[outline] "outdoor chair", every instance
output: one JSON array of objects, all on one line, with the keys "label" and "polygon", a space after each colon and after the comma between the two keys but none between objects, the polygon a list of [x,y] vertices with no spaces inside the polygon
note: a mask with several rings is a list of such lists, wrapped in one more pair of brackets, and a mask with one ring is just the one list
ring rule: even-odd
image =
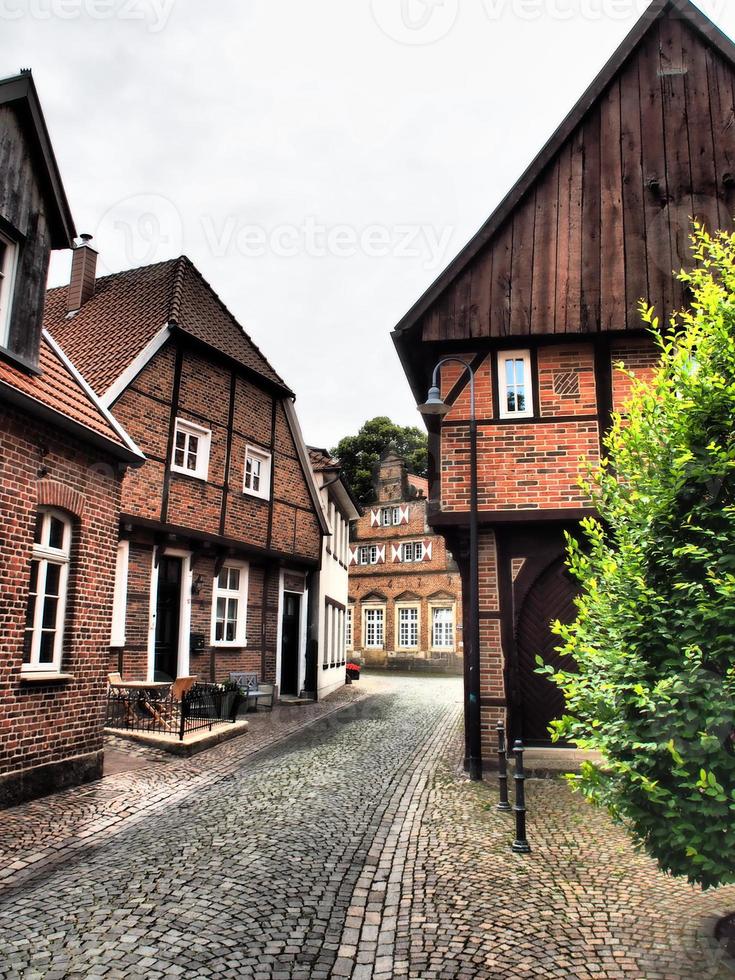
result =
[{"label": "outdoor chair", "polygon": [[274,704],[275,685],[259,682],[257,673],[230,672],[229,677],[230,681],[238,685],[247,698],[246,712],[250,707],[251,701],[256,711],[261,704],[271,712]]},{"label": "outdoor chair", "polygon": [[108,674],[108,683],[110,687],[115,687],[123,683],[122,675],[118,672],[112,672]]},{"label": "outdoor chair", "polygon": [[197,676],[187,676],[178,678],[174,681],[165,700],[157,701],[148,696],[143,703],[145,708],[154,719],[164,730],[173,731],[177,729],[179,720],[176,704],[181,702],[185,694],[196,684]]}]

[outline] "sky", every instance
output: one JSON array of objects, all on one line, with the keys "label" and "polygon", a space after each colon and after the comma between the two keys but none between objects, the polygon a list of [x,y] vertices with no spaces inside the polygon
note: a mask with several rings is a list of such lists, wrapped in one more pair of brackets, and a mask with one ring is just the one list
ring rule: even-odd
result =
[{"label": "sky", "polygon": [[[32,67],[78,232],[93,234],[102,274],[187,254],[297,395],[297,411],[308,443],[328,447],[375,415],[386,415],[403,425],[421,424],[389,332],[492,212],[649,4],[642,0],[6,0],[0,0],[0,77]],[[726,0],[699,0],[698,5],[729,34],[735,37],[735,4]],[[71,255],[63,251],[52,258],[50,285],[67,282]]]}]

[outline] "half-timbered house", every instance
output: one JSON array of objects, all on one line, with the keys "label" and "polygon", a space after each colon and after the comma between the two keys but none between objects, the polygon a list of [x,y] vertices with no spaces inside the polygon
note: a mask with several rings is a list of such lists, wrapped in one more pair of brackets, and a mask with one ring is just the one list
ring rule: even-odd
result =
[{"label": "half-timbered house", "polygon": [[[481,710],[487,758],[495,722],[508,711],[513,732],[531,742],[548,740],[548,724],[563,708],[559,692],[535,671],[537,653],[555,662],[551,619],[573,617],[575,588],[565,572],[563,531],[574,531],[592,506],[578,482],[580,458],[597,461],[612,412],[622,409],[630,382],[614,365],[619,362],[643,377],[656,363],[655,345],[643,329],[638,307],[643,297],[656,306],[663,323],[687,299],[672,272],[689,263],[690,216],[710,228],[731,228],[735,204],[735,46],[688,0],[656,0],[490,219],[397,326],[393,337],[417,401],[424,401],[434,365],[442,355],[459,354],[472,364],[476,379],[479,440]],[[453,407],[442,423],[430,422],[431,490],[430,522],[451,544],[467,586],[470,469],[468,447],[469,395],[466,372],[458,365],[447,365],[441,376],[443,397]]]},{"label": "half-timbered house", "polygon": [[77,358],[99,398],[131,432],[147,457],[143,468],[125,476],[109,666],[130,679],[164,680],[191,675],[220,683],[232,671],[248,671],[279,687],[281,695],[300,696],[307,676],[309,588],[320,561],[322,536],[327,528],[294,406],[294,395],[186,256],[96,279],[96,253],[87,239],[74,251],[70,285],[48,292],[46,327]]}]

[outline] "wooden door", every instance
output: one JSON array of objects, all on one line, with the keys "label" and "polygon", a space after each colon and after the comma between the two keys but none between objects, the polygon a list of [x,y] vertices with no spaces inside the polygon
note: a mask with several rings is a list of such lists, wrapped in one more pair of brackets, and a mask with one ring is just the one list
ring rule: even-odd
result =
[{"label": "wooden door", "polygon": [[182,558],[162,556],[159,563],[156,610],[155,655],[155,665],[154,680],[161,681],[173,680],[177,677],[180,623],[182,567]]},{"label": "wooden door", "polygon": [[282,626],[281,659],[281,695],[299,696],[299,671],[300,626],[301,618],[301,595],[294,593],[284,592]]},{"label": "wooden door", "polygon": [[522,595],[516,618],[516,645],[520,702],[520,736],[528,744],[550,744],[549,726],[552,720],[561,716],[564,710],[564,699],[559,689],[545,677],[537,675],[536,656],[540,655],[547,664],[573,670],[573,662],[554,651],[561,641],[551,630],[551,623],[557,619],[564,623],[572,622],[577,614],[574,599],[578,590],[566,570],[563,559],[559,558],[540,572],[530,586],[519,578],[516,593]]}]

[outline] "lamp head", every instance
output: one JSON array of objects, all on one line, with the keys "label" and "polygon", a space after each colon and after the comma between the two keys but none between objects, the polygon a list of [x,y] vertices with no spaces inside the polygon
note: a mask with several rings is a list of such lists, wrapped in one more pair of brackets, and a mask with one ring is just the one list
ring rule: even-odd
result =
[{"label": "lamp head", "polygon": [[440,389],[433,385],[429,390],[427,401],[423,404],[418,406],[418,411],[425,416],[438,416],[443,417],[451,410],[451,406],[447,405],[442,399]]}]

